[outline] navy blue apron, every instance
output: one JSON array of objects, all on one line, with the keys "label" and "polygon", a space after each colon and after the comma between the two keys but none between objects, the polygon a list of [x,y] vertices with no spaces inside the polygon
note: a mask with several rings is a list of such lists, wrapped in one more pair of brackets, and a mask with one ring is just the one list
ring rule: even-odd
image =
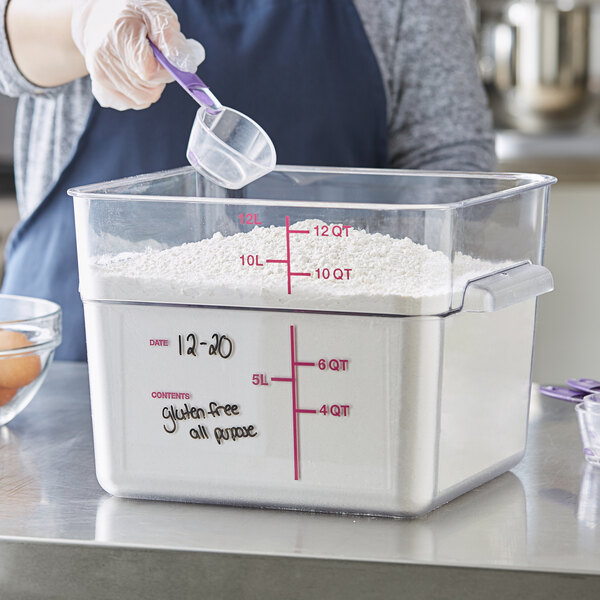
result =
[{"label": "navy blue apron", "polygon": [[[186,36],[198,39],[206,47],[207,59],[197,71],[224,104],[236,108],[260,123],[273,139],[280,164],[359,167],[387,167],[386,99],[380,72],[354,4],[346,0],[170,0]],[[82,304],[78,294],[78,277],[72,199],[66,195],[67,188],[185,165],[185,151],[197,106],[176,83],[168,85],[160,100],[146,110],[121,112],[102,108],[95,102],[74,156],[51,191],[33,214],[16,228],[8,244],[3,292],[47,298],[58,302],[63,308],[63,342],[55,356],[64,360],[85,360],[86,354]]]}]

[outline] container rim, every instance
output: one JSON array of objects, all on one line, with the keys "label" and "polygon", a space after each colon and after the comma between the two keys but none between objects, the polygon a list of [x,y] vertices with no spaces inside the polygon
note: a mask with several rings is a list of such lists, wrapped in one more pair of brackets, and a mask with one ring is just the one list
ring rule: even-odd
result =
[{"label": "container rim", "polygon": [[43,298],[6,294],[0,294],[0,300],[6,300],[25,303],[45,309],[46,311],[39,315],[17,319],[0,320],[0,329],[7,325],[23,324],[26,325],[45,319],[58,320],[59,325],[58,330],[54,336],[49,339],[26,346],[21,346],[14,348],[4,350],[0,350],[0,358],[4,358],[16,356],[24,356],[35,353],[41,350],[56,348],[62,341],[61,321],[62,317],[62,309],[60,305],[50,300]]},{"label": "container rim", "polygon": [[[513,172],[488,172],[434,171],[420,170],[300,166],[277,165],[272,172],[328,174],[351,174],[380,176],[387,175],[418,177],[434,177],[452,179],[480,179],[514,181],[524,180],[529,182],[512,188],[445,204],[409,204],[297,201],[293,201],[294,207],[313,208],[331,207],[337,208],[371,210],[452,210],[484,203],[493,200],[505,199],[527,191],[550,186],[557,182],[557,178],[550,175]],[[199,174],[192,166],[184,167],[117,179],[68,189],[67,193],[75,199],[95,200],[106,199],[111,196],[111,189],[121,187],[134,180],[136,184],[150,182],[158,179],[190,173]],[[262,206],[289,206],[291,200],[281,200],[231,197],[227,198],[132,194],[123,194],[122,200],[142,202],[166,202]]]},{"label": "container rim", "polygon": [[48,299],[26,296],[10,294],[0,294],[0,300],[9,300],[17,302],[24,302],[33,305],[38,305],[46,308],[47,312],[39,315],[20,319],[4,320],[0,319],[0,329],[2,325],[20,323],[28,323],[42,319],[54,318],[62,314],[62,307],[57,303]]}]

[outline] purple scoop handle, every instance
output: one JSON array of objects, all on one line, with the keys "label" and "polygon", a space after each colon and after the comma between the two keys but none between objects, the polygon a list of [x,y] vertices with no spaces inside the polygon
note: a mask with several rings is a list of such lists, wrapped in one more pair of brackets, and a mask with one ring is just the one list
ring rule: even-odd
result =
[{"label": "purple scoop handle", "polygon": [[554,386],[542,386],[539,388],[539,392],[547,396],[570,402],[578,403],[583,400],[584,396],[588,395],[588,392],[585,392],[571,389],[566,387]]},{"label": "purple scoop handle", "polygon": [[222,106],[203,81],[194,73],[185,72],[178,69],[171,63],[167,59],[152,41],[148,40],[156,59],[197,102],[206,108],[207,112],[214,114],[222,111]]},{"label": "purple scoop handle", "polygon": [[570,379],[567,381],[568,385],[575,389],[590,393],[596,393],[600,392],[600,382],[592,379],[582,378],[584,379]]}]

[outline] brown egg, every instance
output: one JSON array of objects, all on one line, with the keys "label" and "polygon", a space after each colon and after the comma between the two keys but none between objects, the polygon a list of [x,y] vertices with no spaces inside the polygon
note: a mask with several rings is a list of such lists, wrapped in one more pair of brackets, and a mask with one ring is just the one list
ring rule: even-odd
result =
[{"label": "brown egg", "polygon": [[[39,356],[35,354],[25,354],[21,355],[6,357],[0,357],[0,388],[4,388],[13,389],[22,387],[34,381],[41,372],[41,362]],[[32,344],[23,333],[7,330],[0,330],[0,351],[5,350],[9,350],[31,346]]]},{"label": "brown egg", "polygon": [[4,388],[0,388],[0,407],[8,404],[12,399],[15,395],[19,389]]}]

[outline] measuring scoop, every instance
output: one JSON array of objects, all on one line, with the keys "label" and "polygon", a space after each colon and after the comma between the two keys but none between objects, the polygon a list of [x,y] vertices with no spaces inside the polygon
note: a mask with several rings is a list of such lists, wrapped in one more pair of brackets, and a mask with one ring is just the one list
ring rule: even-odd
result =
[{"label": "measuring scoop", "polygon": [[577,404],[583,404],[587,410],[594,412],[600,413],[600,393],[589,393],[593,389],[598,389],[597,381],[585,379],[579,380],[569,380],[569,385],[575,384],[579,384],[579,388],[575,389],[559,386],[540,386],[539,391],[544,395]]},{"label": "measuring scoop", "polygon": [[584,397],[588,395],[588,392],[568,388],[561,386],[540,386],[539,390],[541,394],[568,402],[579,403],[583,401]]},{"label": "measuring scoop", "polygon": [[593,379],[581,378],[583,379],[568,379],[567,384],[572,388],[586,392],[590,394],[596,393],[600,393],[600,382]]},{"label": "measuring scoop", "polygon": [[186,156],[191,165],[201,174],[215,183],[229,189],[239,189],[273,170],[276,163],[276,153],[272,141],[263,129],[250,118],[231,108],[223,106],[206,85],[196,74],[181,71],[171,64],[155,45],[149,41],[156,59],[201,106],[196,115],[189,139]]}]

